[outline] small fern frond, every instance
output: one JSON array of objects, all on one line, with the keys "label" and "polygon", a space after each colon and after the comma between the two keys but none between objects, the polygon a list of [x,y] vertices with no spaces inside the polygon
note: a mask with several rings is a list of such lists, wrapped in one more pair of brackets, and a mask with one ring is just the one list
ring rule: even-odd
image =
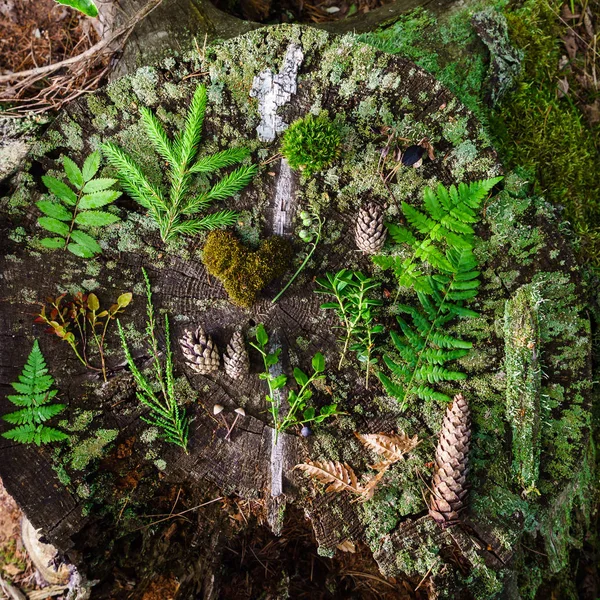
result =
[{"label": "small fern frond", "polygon": [[200,219],[191,219],[184,221],[178,223],[172,227],[173,234],[193,235],[201,231],[207,230],[208,231],[234,225],[239,215],[236,211],[225,210],[219,212],[213,213],[205,216]]},{"label": "small fern frond", "polygon": [[3,437],[22,443],[29,443],[34,442],[38,444],[67,439],[67,435],[57,430],[40,425],[64,410],[65,404],[50,404],[51,399],[57,394],[57,390],[50,389],[55,381],[49,373],[37,340],[35,340],[27,361],[19,377],[19,381],[10,384],[20,394],[7,396],[10,401],[21,409],[3,416],[4,421],[19,426],[2,434]]}]

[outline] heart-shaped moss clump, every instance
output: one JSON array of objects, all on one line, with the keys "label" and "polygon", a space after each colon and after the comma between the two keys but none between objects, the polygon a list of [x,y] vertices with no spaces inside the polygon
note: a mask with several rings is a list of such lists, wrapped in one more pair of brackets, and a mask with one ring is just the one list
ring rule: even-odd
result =
[{"label": "heart-shaped moss clump", "polygon": [[290,243],[281,237],[273,236],[263,241],[258,250],[253,251],[244,246],[234,234],[228,231],[216,230],[209,234],[203,250],[203,262],[210,274],[220,279],[232,302],[237,305],[248,308],[253,305],[260,291],[273,280],[284,274],[291,260],[293,252]]}]

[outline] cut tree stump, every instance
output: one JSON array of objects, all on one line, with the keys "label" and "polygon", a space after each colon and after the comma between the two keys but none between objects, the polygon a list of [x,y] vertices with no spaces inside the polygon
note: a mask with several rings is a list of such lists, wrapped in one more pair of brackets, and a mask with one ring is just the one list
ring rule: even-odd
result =
[{"label": "cut tree stump", "polygon": [[[250,518],[249,506],[278,532],[288,512],[300,509],[310,521],[321,556],[334,556],[349,541],[372,553],[383,577],[394,577],[400,599],[400,581],[414,590],[421,580],[433,598],[491,598],[535,568],[545,581],[567,565],[571,539],[564,534],[566,519],[580,527],[592,467],[588,421],[591,385],[590,333],[579,270],[559,229],[554,211],[543,200],[527,195],[527,183],[516,175],[506,177],[503,190],[484,207],[477,252],[482,274],[482,290],[473,305],[482,316],[459,323],[451,330],[474,342],[474,350],[459,365],[470,376],[460,387],[474,413],[470,508],[462,523],[442,531],[427,515],[426,500],[437,433],[445,410],[443,403],[413,403],[405,411],[374,382],[365,390],[363,373],[353,357],[339,372],[336,321],[314,293],[314,277],[346,267],[373,274],[373,263],[353,246],[355,219],[360,205],[372,200],[386,206],[387,220],[399,221],[399,202],[421,205],[424,187],[493,177],[502,171],[484,129],[464,106],[434,78],[407,60],[383,54],[355,40],[300,26],[280,26],[254,31],[199,52],[194,51],[142,69],[67,107],[37,144],[0,205],[2,258],[0,343],[0,414],[12,407],[5,397],[22,368],[34,338],[38,338],[66,408],[59,426],[71,434],[71,443],[37,448],[0,440],[0,477],[33,524],[70,561],[97,583],[91,598],[137,598],[165,572],[179,580],[179,598],[255,597],[228,593],[239,574],[225,567],[227,549],[246,531],[261,531]],[[250,245],[276,232],[292,240],[298,253],[304,246],[294,235],[299,213],[312,201],[326,221],[323,240],[307,268],[276,305],[270,302],[287,278],[272,283],[250,311],[231,305],[219,281],[208,277],[200,258],[204,235],[164,245],[150,217],[125,195],[113,205],[122,222],[97,231],[104,253],[93,261],[41,248],[36,202],[46,193],[40,175],[60,173],[62,155],[79,163],[102,142],[113,140],[128,150],[158,182],[164,169],[140,124],[140,106],[150,106],[171,132],[178,130],[196,84],[206,84],[209,96],[201,152],[213,152],[234,145],[248,145],[260,172],[248,188],[225,204],[242,212],[234,230]],[[121,317],[138,365],[147,365],[142,267],[149,272],[156,310],[170,315],[179,398],[191,418],[189,455],[157,439],[157,431],[145,424],[114,328],[108,338],[109,383],[81,367],[67,346],[32,321],[41,301],[60,292],[93,291],[106,306],[127,290],[135,297]],[[273,461],[273,430],[266,410],[261,357],[251,351],[251,372],[234,382],[222,371],[206,377],[192,373],[185,364],[177,343],[185,329],[202,325],[223,352],[234,330],[243,326],[247,337],[258,322],[279,335],[285,372],[290,376],[295,365],[308,372],[311,358],[319,350],[327,357],[327,381],[313,397],[317,406],[335,401],[345,414],[315,427],[315,435],[305,439],[290,429]],[[538,489],[542,496],[524,496],[511,470],[512,450],[505,414],[506,375],[503,334],[505,303],[523,283],[537,286],[540,297],[545,432]],[[342,156],[323,172],[309,178],[291,170],[278,156],[281,132],[264,142],[263,84],[286,72],[296,89],[278,104],[279,129],[310,112],[327,111],[344,132]],[[374,458],[352,434],[402,431],[425,440],[411,456],[390,468],[373,500],[357,504],[347,493],[327,494],[293,466],[308,459],[347,461],[361,476]],[[427,136],[436,154],[418,169],[403,167],[385,184],[377,169],[391,127],[407,146]],[[243,406],[246,412],[227,441],[211,407],[221,403],[231,424],[234,407]],[[379,272],[385,290],[394,292],[393,280]],[[281,495],[273,481],[281,476]],[[115,174],[104,165],[103,176]]]}]

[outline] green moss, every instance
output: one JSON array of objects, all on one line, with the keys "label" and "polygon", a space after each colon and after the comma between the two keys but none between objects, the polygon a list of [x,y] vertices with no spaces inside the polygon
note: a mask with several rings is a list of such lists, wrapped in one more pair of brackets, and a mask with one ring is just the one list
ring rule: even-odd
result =
[{"label": "green moss", "polygon": [[94,433],[94,437],[88,438],[77,444],[70,450],[69,459],[71,467],[76,470],[84,470],[90,462],[101,457],[104,453],[106,446],[116,439],[119,430],[109,429],[99,429]]},{"label": "green moss", "polygon": [[538,306],[542,301],[537,288],[527,285],[521,287],[506,304],[505,319],[505,365],[507,381],[506,386],[506,415],[512,427],[513,470],[526,494],[535,491],[539,474],[540,434],[541,352]]},{"label": "green moss", "polygon": [[302,170],[308,176],[321,171],[335,160],[340,155],[341,137],[339,127],[329,119],[326,113],[321,113],[317,116],[310,114],[292,123],[284,133],[281,148],[281,152],[292,168]]},{"label": "green moss", "polygon": [[270,282],[284,273],[290,263],[292,252],[289,242],[277,236],[273,236],[263,241],[257,251],[251,251],[245,247],[233,233],[219,230],[211,232],[208,236],[203,251],[203,261],[209,273],[221,280],[232,302],[240,306],[248,308],[254,304],[260,291]]}]

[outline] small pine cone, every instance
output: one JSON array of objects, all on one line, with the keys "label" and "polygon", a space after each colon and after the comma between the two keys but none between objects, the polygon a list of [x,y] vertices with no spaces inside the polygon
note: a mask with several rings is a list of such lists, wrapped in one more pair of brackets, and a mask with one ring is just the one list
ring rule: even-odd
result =
[{"label": "small pine cone", "polygon": [[384,224],[384,216],[382,208],[376,203],[371,202],[360,209],[357,220],[355,234],[355,240],[358,248],[367,254],[375,254],[381,250],[385,242],[387,235],[387,230]]},{"label": "small pine cone", "polygon": [[186,361],[190,368],[196,372],[204,375],[219,369],[220,361],[219,352],[210,335],[206,334],[200,325],[195,332],[187,331],[184,336],[180,341],[182,351]]},{"label": "small pine cone", "polygon": [[233,335],[227,347],[223,357],[225,371],[227,375],[233,379],[237,379],[249,372],[249,359],[242,332],[238,329]]},{"label": "small pine cone", "polygon": [[467,494],[466,479],[468,471],[468,454],[470,445],[471,431],[470,412],[467,401],[461,394],[454,397],[452,405],[448,407],[444,418],[435,456],[435,465],[432,486],[431,504],[429,510],[429,515],[444,528],[458,521],[459,512],[464,506]]}]

